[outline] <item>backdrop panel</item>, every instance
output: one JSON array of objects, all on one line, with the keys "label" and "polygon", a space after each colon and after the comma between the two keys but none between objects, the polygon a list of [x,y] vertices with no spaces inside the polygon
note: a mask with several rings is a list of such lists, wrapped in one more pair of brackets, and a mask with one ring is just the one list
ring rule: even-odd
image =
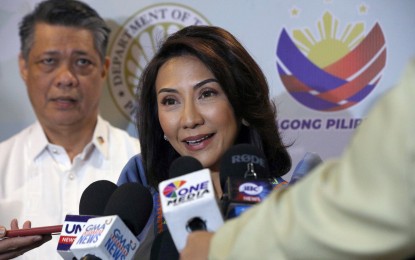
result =
[{"label": "backdrop panel", "polygon": [[[112,29],[109,52],[112,64],[100,107],[102,116],[120,128],[126,129],[133,135],[137,135],[132,118],[137,106],[132,97],[141,71],[156,49],[157,44],[165,35],[191,24],[207,24],[220,26],[230,31],[241,41],[261,66],[270,84],[272,98],[278,106],[278,117],[276,121],[279,125],[285,141],[292,144],[289,150],[293,158],[293,166],[308,151],[317,152],[325,160],[339,156],[358,125],[364,122],[367,111],[382,94],[397,83],[404,67],[410,57],[415,56],[415,18],[413,14],[415,1],[407,0],[368,0],[364,1],[318,0],[289,1],[285,0],[246,0],[172,1],[128,0],[110,1],[88,0],[87,2],[104,17]],[[18,23],[24,14],[33,8],[38,1],[32,0],[0,0],[0,141],[4,140],[28,125],[35,120],[24,85],[18,73],[17,58],[19,52]]]}]

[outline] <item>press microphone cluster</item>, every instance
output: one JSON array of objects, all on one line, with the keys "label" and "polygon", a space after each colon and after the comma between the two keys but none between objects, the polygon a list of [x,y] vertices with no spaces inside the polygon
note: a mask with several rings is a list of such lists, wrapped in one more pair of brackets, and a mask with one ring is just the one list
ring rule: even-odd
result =
[{"label": "press microphone cluster", "polygon": [[57,250],[63,259],[72,259],[76,256],[71,252],[70,248],[77,236],[81,231],[89,219],[98,216],[103,216],[106,204],[111,196],[118,187],[116,184],[106,180],[100,180],[92,183],[84,190],[81,196],[79,207],[79,215],[66,215],[59,239]]},{"label": "press microphone cluster", "polygon": [[179,252],[184,248],[189,232],[199,230],[216,231],[223,223],[223,218],[216,197],[209,169],[204,169],[198,160],[189,156],[183,156],[175,160],[172,164],[169,170],[170,179],[164,181],[159,184],[160,197],[163,214],[169,231],[176,247]]},{"label": "press microphone cluster", "polygon": [[58,246],[58,251],[64,259],[132,259],[140,244],[136,237],[142,231],[150,216],[153,208],[153,202],[151,194],[148,189],[137,183],[127,183],[119,187],[112,183],[107,181],[98,181],[91,184],[83,193],[81,198],[79,211],[81,215],[68,215],[63,226]]}]

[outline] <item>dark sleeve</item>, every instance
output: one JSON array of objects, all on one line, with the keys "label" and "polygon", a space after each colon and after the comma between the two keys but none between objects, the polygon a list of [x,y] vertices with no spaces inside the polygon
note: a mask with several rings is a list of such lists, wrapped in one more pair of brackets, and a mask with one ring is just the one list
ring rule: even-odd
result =
[{"label": "dark sleeve", "polygon": [[141,158],[141,155],[136,155],[129,159],[129,160],[122,170],[119,178],[117,182],[118,187],[119,186],[123,184],[133,182],[137,182],[145,186],[147,186],[147,181],[145,177],[144,170]]}]

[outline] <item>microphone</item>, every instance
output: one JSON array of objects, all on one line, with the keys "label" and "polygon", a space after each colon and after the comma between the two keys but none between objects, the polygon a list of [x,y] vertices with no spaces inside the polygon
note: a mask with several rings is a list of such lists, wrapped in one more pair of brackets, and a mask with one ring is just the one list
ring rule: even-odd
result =
[{"label": "microphone", "polygon": [[166,259],[173,260],[178,260],[179,258],[179,254],[175,245],[173,241],[173,239],[169,231],[168,230],[164,230],[164,231],[157,235],[155,239],[151,248],[150,259],[151,260],[162,260]]},{"label": "microphone", "polygon": [[322,161],[322,160],[318,154],[310,152],[307,152],[303,158],[297,165],[293,172],[291,179],[289,183],[291,185],[295,184],[297,181],[301,179],[318,165],[323,162]]},{"label": "microphone", "polygon": [[107,180],[100,180],[92,183],[84,190],[82,194],[80,199],[79,212],[80,215],[88,215],[103,216],[106,205],[109,199],[118,187],[116,184]]},{"label": "microphone", "polygon": [[180,251],[183,249],[186,243],[188,233],[197,230],[216,231],[223,223],[223,218],[216,199],[209,169],[203,169],[203,166],[194,157],[184,156],[176,159],[172,164],[169,170],[170,179],[164,181],[159,184],[160,197],[163,214],[176,248]]},{"label": "microphone", "polygon": [[[203,169],[203,165],[198,160],[193,157],[189,156],[182,156],[173,161],[169,169],[169,177],[170,179],[178,177],[189,173],[198,171]],[[188,227],[191,231],[200,230],[206,230],[206,226],[203,220],[197,217],[198,218],[194,218],[188,223]]]},{"label": "microphone", "polygon": [[61,232],[58,243],[57,250],[61,257],[66,260],[71,260],[76,256],[71,252],[70,248],[77,236],[82,230],[85,225],[90,218],[103,215],[106,205],[110,197],[118,187],[116,184],[106,180],[99,180],[90,184],[83,192],[80,199],[79,212],[80,215],[66,215],[65,218],[63,226],[62,224]]},{"label": "microphone", "polygon": [[222,198],[222,206],[224,213],[226,219],[230,219],[243,213],[246,209],[250,208],[253,204],[261,202],[273,189],[278,189],[287,185],[287,182],[280,178],[270,178],[269,167],[265,156],[261,151],[251,144],[239,144],[231,147],[222,157],[220,167],[221,183],[225,183],[223,190],[224,194]]},{"label": "microphone", "polygon": [[91,257],[105,259],[133,259],[140,243],[136,237],[144,228],[151,214],[153,207],[153,200],[150,191],[139,183],[126,183],[117,188],[110,197],[105,207],[102,217],[90,218],[85,225],[81,232],[76,238],[70,249],[77,259],[91,259]]}]

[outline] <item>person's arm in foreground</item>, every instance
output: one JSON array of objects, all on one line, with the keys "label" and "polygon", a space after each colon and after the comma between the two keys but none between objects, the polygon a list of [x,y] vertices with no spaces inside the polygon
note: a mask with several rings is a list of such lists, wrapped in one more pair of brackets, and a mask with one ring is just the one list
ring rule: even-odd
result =
[{"label": "person's arm in foreground", "polygon": [[339,161],[327,161],[295,185],[287,189],[274,192],[263,202],[237,218],[229,221],[213,235],[202,232],[190,234],[186,248],[181,253],[182,259],[227,259],[316,259],[366,259],[370,258],[395,259],[403,259],[415,254],[415,162],[415,108],[413,104],[415,97],[415,61],[413,61],[400,84],[379,101],[357,131],[351,143]]},{"label": "person's arm in foreground", "polygon": [[[43,236],[39,235],[31,236],[18,237],[8,238],[4,238],[6,232],[6,228],[4,226],[0,226],[0,260],[14,258],[21,255],[30,250],[40,246],[51,239],[51,236]],[[11,230],[19,229],[17,220],[13,219],[11,222]],[[31,228],[31,221],[27,221],[23,224],[23,228]]]}]

